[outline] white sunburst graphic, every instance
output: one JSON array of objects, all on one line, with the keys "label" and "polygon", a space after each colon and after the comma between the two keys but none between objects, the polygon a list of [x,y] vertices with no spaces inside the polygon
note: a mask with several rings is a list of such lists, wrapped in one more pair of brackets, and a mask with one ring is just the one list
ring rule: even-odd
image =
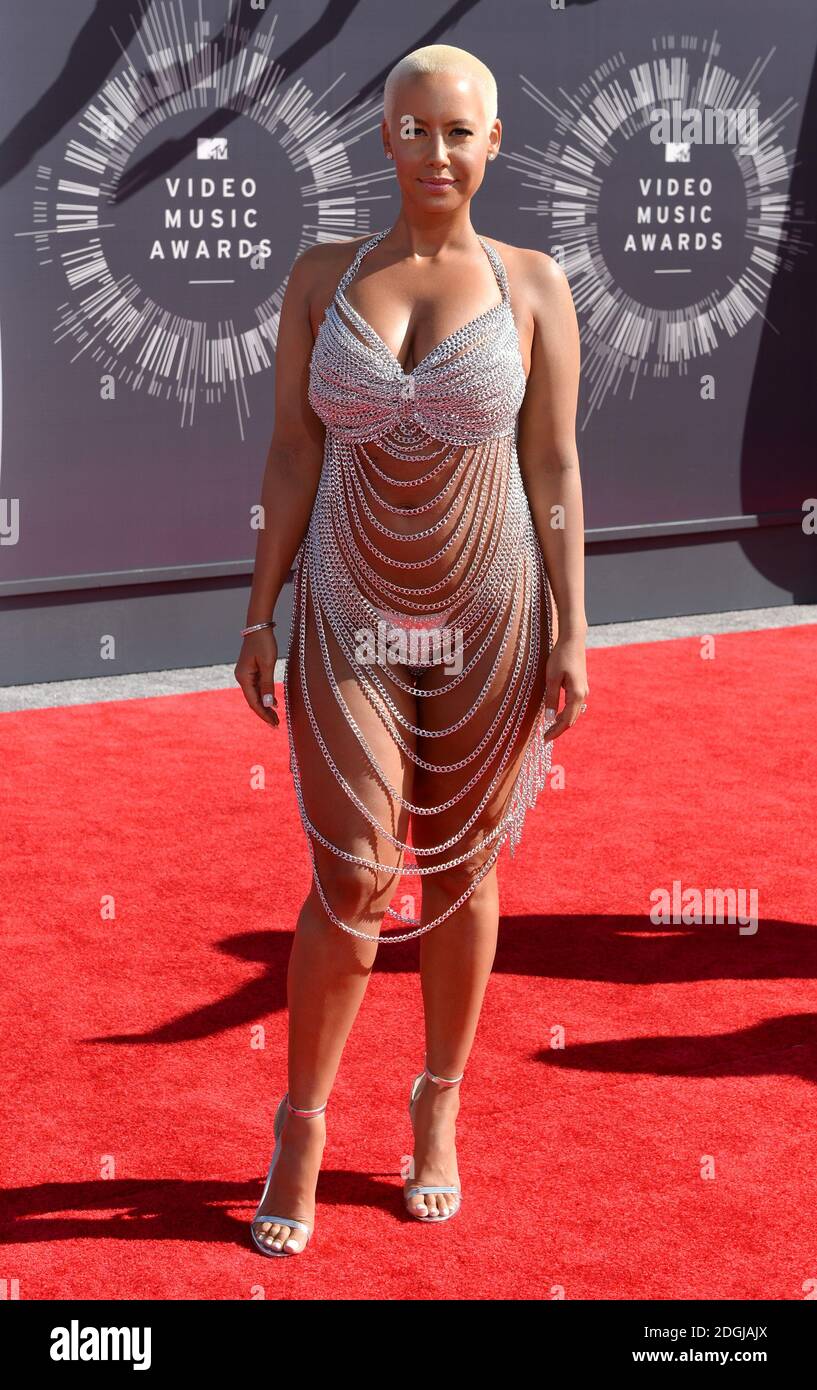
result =
[{"label": "white sunburst graphic", "polygon": [[[720,61],[717,33],[705,41],[691,35],[653,38],[649,56],[634,62],[622,52],[598,66],[572,95],[560,91],[558,100],[547,97],[523,75],[524,92],[546,113],[553,131],[543,150],[528,146],[507,156],[510,167],[541,196],[520,209],[547,220],[551,240],[546,248],[559,258],[570,284],[582,332],[584,373],[591,389],[583,429],[595,410],[626,381],[632,395],[640,378],[686,374],[692,359],[707,357],[764,311],[774,276],[807,250],[804,209],[791,207],[789,190],[794,153],[784,145],[784,129],[797,104],[789,99],[766,115],[757,89],[774,51],[754,63],[745,77],[736,77]],[[723,110],[751,118],[737,124],[753,138],[726,143],[655,139],[657,112],[697,111],[703,131],[716,130]]]},{"label": "white sunburst graphic", "polygon": [[[58,166],[38,165],[31,230],[17,234],[31,240],[42,267],[60,266],[68,293],[58,307],[54,340],[69,345],[73,361],[91,360],[99,377],[177,404],[182,428],[192,424],[199,406],[233,408],[242,439],[249,414],[247,383],[273,365],[281,304],[293,258],[308,245],[367,233],[373,185],[394,177],[393,171],[354,171],[351,148],[380,123],[383,100],[360,102],[335,115],[325,105],[343,74],[320,96],[273,59],[277,15],[265,14],[265,32],[231,23],[213,38],[197,7],[180,0],[148,9],[138,0],[144,71],[138,71],[121,42],[122,62],[78,117]],[[159,175],[151,174],[151,160],[160,158]]]}]

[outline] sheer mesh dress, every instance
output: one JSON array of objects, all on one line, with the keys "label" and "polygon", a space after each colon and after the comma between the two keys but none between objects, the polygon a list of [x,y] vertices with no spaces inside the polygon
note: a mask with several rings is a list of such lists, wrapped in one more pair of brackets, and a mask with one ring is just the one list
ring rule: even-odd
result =
[{"label": "sheer mesh dress", "polygon": [[[526,385],[504,263],[495,248],[479,237],[499,283],[500,301],[449,335],[407,372],[391,350],[349,302],[345,293],[364,257],[389,229],[362,241],[326,312],[310,358],[309,401],[326,428],[322,472],[307,532],[296,557],[292,633],[284,684],[291,771],[318,895],[330,919],[347,933],[387,942],[420,936],[455,912],[489,871],[507,839],[513,857],[528,808],[534,806],[552,764],[545,705],[545,667],[552,644],[552,595],[517,459],[516,424]],[[366,931],[347,920],[349,877],[386,897],[382,931]],[[448,904],[431,919],[421,908],[423,885],[444,872]]]}]

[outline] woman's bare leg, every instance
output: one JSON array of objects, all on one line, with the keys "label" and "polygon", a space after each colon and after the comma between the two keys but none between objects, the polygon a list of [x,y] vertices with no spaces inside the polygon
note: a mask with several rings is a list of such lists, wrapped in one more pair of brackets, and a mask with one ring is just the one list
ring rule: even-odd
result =
[{"label": "woman's bare leg", "polygon": [[[421,938],[421,978],[425,1017],[425,1044],[429,1070],[439,1076],[455,1078],[466,1070],[496,952],[499,917],[497,870],[495,863],[458,909]],[[414,1183],[435,1186],[459,1185],[454,1131],[460,1104],[460,1086],[444,1088],[426,1080],[413,1109],[415,1142]],[[542,654],[525,704],[515,743],[502,775],[471,831],[441,856],[441,860],[463,853],[488,836],[506,814],[534,720],[546,688],[546,656]],[[466,726],[445,740],[418,739],[418,755],[430,760],[451,764],[466,756],[489,727],[498,705],[515,651],[512,640],[496,688],[482,704],[473,727]],[[492,856],[491,846],[456,867],[423,877],[422,920],[427,924],[439,916],[463,895],[469,881]],[[454,807],[430,817],[412,818],[413,844],[430,849],[456,835],[475,810],[491,779],[490,775]],[[418,723],[429,729],[451,726],[480,694],[485,676],[476,670],[454,695],[419,701]],[[415,802],[424,806],[439,804],[453,796],[475,764],[467,772],[433,773],[417,768],[415,779]],[[417,1214],[445,1215],[454,1198],[446,1194],[415,1195],[408,1200]],[[428,688],[443,687],[446,674],[438,668],[427,675]],[[424,863],[438,862],[439,855],[424,857]]]},{"label": "woman's bare leg", "polygon": [[[496,866],[492,867],[458,910],[421,938],[420,970],[425,1017],[425,1048],[430,1072],[454,1079],[466,1070],[496,952],[499,912]],[[426,1080],[413,1109],[415,1140],[413,1183],[436,1186],[459,1185],[454,1133],[460,1105],[460,1086],[443,1088]],[[423,917],[428,922],[441,914],[464,890],[434,884],[434,875],[425,878]],[[446,1214],[453,1199],[449,1194],[415,1195],[410,1201],[420,1215]]]},{"label": "woman's bare leg", "polygon": [[[299,1109],[315,1109],[329,1099],[345,1045],[363,998],[377,951],[377,941],[359,938],[337,926],[325,911],[314,883],[301,909],[289,961],[287,983],[289,1019],[288,1080],[290,1102]],[[345,923],[375,937],[399,882],[400,851],[374,829],[341,789],[314,738],[303,701],[297,665],[296,630],[289,656],[296,661],[290,672],[289,707],[306,811],[322,835],[346,852],[396,867],[394,872],[373,871],[338,858],[318,842],[312,842],[322,888],[334,913]],[[307,683],[314,713],[335,762],[368,810],[399,840],[406,841],[409,814],[377,780],[324,679],[310,623],[307,636]],[[326,1136],[326,1116],[302,1117],[287,1112],[280,1154],[265,1208],[269,1213],[289,1215],[313,1225],[315,1192]],[[411,800],[412,764],[396,745],[336,649],[333,664],[343,696],[390,783],[405,798]],[[272,1224],[255,1227],[273,1248],[299,1249],[305,1238],[301,1230]],[[389,686],[391,697],[409,719],[416,722],[415,698]],[[404,742],[413,747],[413,736],[403,731]],[[331,651],[334,639],[326,633]]]}]

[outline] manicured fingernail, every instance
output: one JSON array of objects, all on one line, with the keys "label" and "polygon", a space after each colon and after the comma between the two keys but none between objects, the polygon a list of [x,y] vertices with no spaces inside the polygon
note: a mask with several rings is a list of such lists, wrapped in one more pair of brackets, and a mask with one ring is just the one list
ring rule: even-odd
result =
[{"label": "manicured fingernail", "polygon": [[262,704],[267,707],[271,706],[274,702],[274,696],[271,694],[264,694],[262,698]]},{"label": "manicured fingernail", "polygon": [[546,708],[545,713],[547,717],[552,718],[556,716],[556,710],[552,708]]}]

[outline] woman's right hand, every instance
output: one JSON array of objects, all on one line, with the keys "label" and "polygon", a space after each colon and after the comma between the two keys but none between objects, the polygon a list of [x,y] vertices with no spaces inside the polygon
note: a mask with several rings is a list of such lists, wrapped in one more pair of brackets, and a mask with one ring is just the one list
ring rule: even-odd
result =
[{"label": "woman's right hand", "polygon": [[[277,701],[274,694],[274,674],[278,651],[273,628],[263,628],[244,637],[238,660],[234,669],[234,675],[242,690],[248,704],[261,719],[277,728],[280,722],[277,712]],[[266,706],[263,702],[265,696],[269,697]]]}]

